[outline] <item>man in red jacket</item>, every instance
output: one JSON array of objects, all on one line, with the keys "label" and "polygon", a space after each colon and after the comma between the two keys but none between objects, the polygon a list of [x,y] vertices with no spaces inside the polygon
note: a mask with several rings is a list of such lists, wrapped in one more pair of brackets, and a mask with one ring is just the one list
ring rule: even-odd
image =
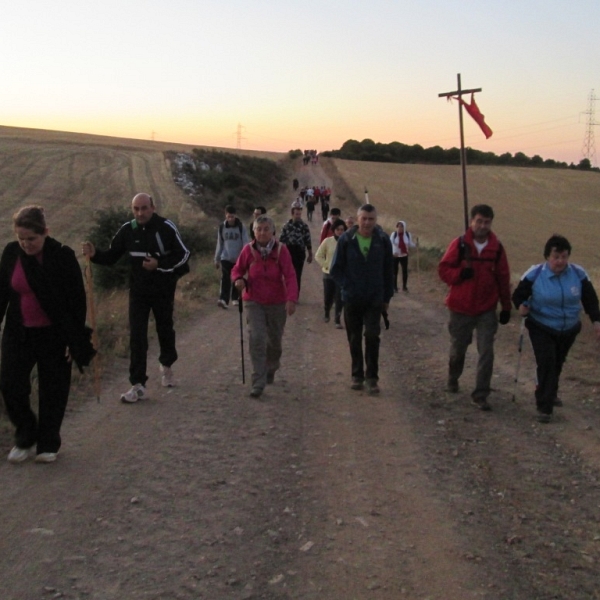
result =
[{"label": "man in red jacket", "polygon": [[[438,266],[439,277],[450,287],[446,300],[450,315],[448,327],[451,341],[447,390],[453,393],[459,392],[458,381],[463,371],[467,349],[472,340],[473,330],[477,331],[477,349],[479,355],[475,388],[471,395],[473,403],[484,411],[492,410],[487,401],[493,369],[494,353],[494,340],[498,324],[506,324],[510,319],[511,302],[509,266],[504,248],[491,229],[494,213],[490,206],[482,204],[472,207],[470,226],[466,233],[453,241],[447,249]],[[501,310],[498,320],[496,309],[500,300]]]}]

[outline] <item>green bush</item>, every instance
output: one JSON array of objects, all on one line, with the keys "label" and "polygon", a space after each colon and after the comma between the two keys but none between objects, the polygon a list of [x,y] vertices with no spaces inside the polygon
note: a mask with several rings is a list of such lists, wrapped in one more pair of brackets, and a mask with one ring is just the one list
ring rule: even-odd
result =
[{"label": "green bush", "polygon": [[[96,248],[103,250],[107,249],[116,233],[124,223],[131,220],[132,216],[131,211],[126,208],[112,208],[98,211],[95,223],[88,232],[88,240],[93,243]],[[129,265],[128,256],[124,254],[114,266],[94,265],[93,269],[95,286],[101,289],[127,288],[129,280]]]},{"label": "green bush", "polygon": [[[123,224],[131,220],[132,216],[130,211],[125,208],[113,208],[97,212],[95,225],[89,230],[88,239],[95,247],[103,250],[108,248],[114,236]],[[99,289],[107,290],[128,288],[130,271],[129,258],[125,253],[114,266],[94,265],[93,269],[95,286]],[[178,228],[185,246],[189,249],[192,257],[214,252],[216,235],[212,226],[206,222],[194,226],[185,225]]]},{"label": "green bush", "polygon": [[303,154],[302,150],[298,149],[294,149],[296,150],[292,150],[288,151],[288,157],[293,160],[294,159],[301,157]]}]

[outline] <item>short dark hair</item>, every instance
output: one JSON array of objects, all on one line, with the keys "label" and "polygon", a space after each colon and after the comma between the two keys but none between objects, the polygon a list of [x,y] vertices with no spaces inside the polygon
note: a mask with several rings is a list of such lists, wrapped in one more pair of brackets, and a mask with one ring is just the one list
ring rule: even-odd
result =
[{"label": "short dark hair", "polygon": [[368,204],[363,204],[358,210],[358,212],[364,211],[365,212],[371,213],[372,212],[376,212],[376,211],[375,207],[371,204],[367,203]]},{"label": "short dark hair", "polygon": [[556,250],[558,252],[562,252],[567,251],[570,256],[572,248],[567,238],[558,234],[553,234],[548,240],[545,245],[544,250],[544,258],[548,258],[553,250]]},{"label": "short dark hair", "polygon": [[232,205],[227,205],[225,208],[225,212],[231,214],[236,214],[236,208]]},{"label": "short dark hair", "polygon": [[338,208],[331,208],[329,212],[330,215],[333,216],[337,216],[341,215],[341,210]]},{"label": "short dark hair", "polygon": [[261,214],[266,214],[267,211],[265,207],[263,206],[255,206],[254,209],[254,211],[259,210]]},{"label": "short dark hair", "polygon": [[474,206],[473,206],[470,212],[471,219],[474,219],[478,214],[485,218],[494,219],[494,212],[492,208],[488,205],[484,204],[479,204]]},{"label": "short dark hair", "polygon": [[339,227],[341,226],[343,227],[345,232],[347,230],[347,226],[345,222],[341,219],[337,219],[332,223],[331,227],[331,230],[334,231]]}]

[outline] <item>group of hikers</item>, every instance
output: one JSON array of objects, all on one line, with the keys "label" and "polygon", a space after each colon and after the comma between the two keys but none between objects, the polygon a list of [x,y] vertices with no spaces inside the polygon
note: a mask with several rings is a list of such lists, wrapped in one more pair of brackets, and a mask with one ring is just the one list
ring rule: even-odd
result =
[{"label": "group of hikers", "polygon": [[[222,271],[218,306],[226,310],[231,302],[245,312],[252,369],[250,396],[257,399],[274,379],[282,357],[282,339],[287,318],[296,312],[304,264],[316,260],[323,272],[323,320],[329,323],[332,309],[335,326],[346,331],[351,361],[350,388],[378,395],[381,320],[387,325],[388,306],[398,288],[398,274],[402,270],[402,290],[407,293],[408,255],[414,243],[403,220],[389,237],[379,225],[376,208],[367,202],[344,221],[338,208],[332,208],[322,226],[318,248],[313,256],[310,230],[302,218],[302,208],[292,205],[291,216],[277,237],[274,222],[263,206],[255,207],[249,228],[241,222],[233,205],[225,208],[225,218],[218,228],[214,265]],[[16,240],[5,247],[0,260],[0,322],[4,321],[0,360],[0,387],[8,415],[15,428],[15,443],[7,459],[16,464],[31,458],[40,463],[54,462],[61,446],[60,430],[67,403],[73,362],[81,369],[89,365],[95,353],[86,324],[86,294],[79,264],[73,250],[49,236],[43,207],[27,205],[12,216]],[[513,303],[529,332],[537,364],[536,406],[539,421],[546,424],[561,401],[558,396],[559,377],[567,355],[581,328],[580,311],[583,306],[600,340],[600,309],[596,292],[584,268],[569,262],[571,244],[561,235],[551,235],[543,249],[544,262],[527,269],[511,296],[509,266],[506,251],[492,230],[493,208],[481,203],[471,208],[469,228],[449,245],[438,266],[439,276],[449,287],[446,303],[449,313],[450,348],[446,391],[457,394],[468,347],[476,334],[478,361],[472,401],[480,409],[488,412],[494,359],[494,339],[499,324],[509,323]],[[120,396],[124,403],[133,403],[146,398],[149,314],[154,315],[159,345],[159,370],[162,386],[176,386],[172,365],[177,359],[173,319],[174,297],[178,278],[188,270],[189,253],[175,224],[158,214],[151,195],[139,192],[130,203],[134,218],[120,226],[107,249],[99,249],[86,240],[81,247],[85,259],[100,265],[114,265],[121,256],[128,255],[130,266],[129,307],[130,358],[129,377],[131,388]],[[31,371],[38,365],[39,408],[37,414],[31,409]]]}]

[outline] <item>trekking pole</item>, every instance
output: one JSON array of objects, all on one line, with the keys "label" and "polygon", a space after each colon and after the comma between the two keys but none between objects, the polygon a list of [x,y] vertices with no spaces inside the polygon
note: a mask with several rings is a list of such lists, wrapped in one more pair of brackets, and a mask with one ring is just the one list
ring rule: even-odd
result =
[{"label": "trekking pole", "polygon": [[[96,318],[93,283],[93,277],[91,264],[89,256],[86,256],[85,278],[89,313],[90,317],[90,322],[92,329],[92,344],[95,349],[98,349],[98,342],[96,322]],[[99,354],[97,353],[92,360],[93,360],[94,379],[94,388],[97,400],[97,402],[100,402],[100,394],[101,390],[100,383],[100,373]]]},{"label": "trekking pole", "polygon": [[521,318],[520,334],[518,344],[518,355],[515,376],[514,381],[514,385],[512,398],[512,402],[516,402],[516,393],[521,362],[522,353],[525,327],[525,323],[526,317]]},{"label": "trekking pole", "polygon": [[416,237],[416,241],[417,259],[417,278],[419,289],[420,287],[420,282],[421,284],[420,275],[420,260],[419,243],[419,239],[420,238]]},{"label": "trekking pole", "polygon": [[244,352],[243,329],[243,321],[242,317],[243,311],[243,302],[240,293],[239,304],[239,310],[240,330],[241,352],[242,374],[242,381],[245,385],[245,373]]}]

